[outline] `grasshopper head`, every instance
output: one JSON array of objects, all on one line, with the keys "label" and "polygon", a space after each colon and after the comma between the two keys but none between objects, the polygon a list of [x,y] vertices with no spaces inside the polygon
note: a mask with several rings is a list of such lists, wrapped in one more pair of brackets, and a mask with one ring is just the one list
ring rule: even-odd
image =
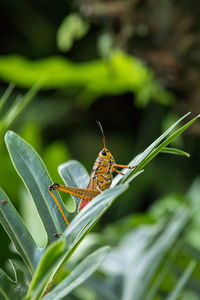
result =
[{"label": "grasshopper head", "polygon": [[103,160],[109,161],[110,162],[114,162],[114,159],[111,153],[108,149],[104,148],[99,152],[99,157]]}]

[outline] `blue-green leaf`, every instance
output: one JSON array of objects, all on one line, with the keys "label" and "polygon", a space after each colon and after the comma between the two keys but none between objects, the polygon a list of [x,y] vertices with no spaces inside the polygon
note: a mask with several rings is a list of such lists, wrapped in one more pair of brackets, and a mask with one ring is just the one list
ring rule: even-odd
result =
[{"label": "blue-green leaf", "polygon": [[61,299],[66,296],[75,288],[83,282],[100,266],[102,262],[105,258],[108,253],[109,249],[109,247],[103,247],[94,252],[85,258],[60,284],[53,289],[53,291],[48,294],[43,298],[46,300],[57,300]]},{"label": "blue-green leaf", "polygon": [[[126,182],[130,176],[140,170],[148,163],[160,152],[178,136],[194,123],[200,116],[200,115],[197,116],[188,122],[170,135],[169,137],[162,142],[162,141],[169,133],[169,132],[173,130],[176,125],[184,118],[189,114],[189,113],[180,118],[177,122],[176,122],[167,130],[155,141],[141,154],[136,157],[131,163],[131,165],[134,164],[139,165],[137,168],[132,171],[130,171],[126,177],[122,179],[122,182]],[[159,145],[160,141],[162,143]]]},{"label": "blue-green leaf", "polygon": [[179,280],[176,284],[174,289],[166,299],[167,300],[176,300],[180,297],[179,296],[185,285],[189,279],[196,265],[196,262],[192,261],[190,263],[183,274]]},{"label": "blue-green leaf", "polygon": [[[144,299],[145,292],[150,281],[161,263],[164,256],[167,252],[173,245],[184,228],[188,221],[191,216],[190,212],[183,207],[180,208],[174,215],[168,224],[166,228],[162,233],[157,235],[157,237],[152,244],[139,250],[137,254],[133,251],[132,257],[128,266],[125,271],[124,282],[123,295],[122,300],[137,300]],[[140,247],[140,243],[138,243],[138,247]],[[143,283],[141,286],[141,281]]]},{"label": "blue-green leaf", "polygon": [[34,276],[31,282],[26,296],[24,299],[27,300],[37,300],[41,299],[41,296],[44,292],[48,284],[51,279],[54,272],[54,270],[59,262],[62,254],[65,249],[65,243],[62,239],[53,243],[47,248],[42,257],[35,272]]},{"label": "blue-green leaf", "polygon": [[113,182],[113,186],[121,182],[125,182],[133,174],[137,172],[142,169],[144,165],[143,162],[148,155],[152,152],[154,148],[156,148],[159,144],[175,127],[185,118],[190,114],[190,112],[186,114],[179,119],[173,124],[160,136],[148,147],[145,150],[145,151],[136,156],[136,157],[128,164],[132,166],[135,165],[139,166],[135,169],[134,169],[131,171],[127,169],[124,169],[123,172],[125,175],[123,178],[121,175],[117,175],[114,179]]},{"label": "blue-green leaf", "polygon": [[14,264],[9,260],[10,265],[9,265],[12,272],[12,277],[8,276],[1,268],[0,271],[0,298],[1,300],[22,299],[26,292],[28,287],[28,283],[24,273],[14,262]]},{"label": "blue-green leaf", "polygon": [[62,240],[63,238],[66,242],[66,250],[64,254],[60,263],[55,270],[55,275],[59,269],[63,266],[73,253],[76,249],[82,240],[86,235],[93,227],[96,223],[107,210],[111,205],[115,199],[127,189],[128,185],[122,185],[111,189],[109,189],[100,194],[96,197],[80,211],[78,215],[74,218],[61,237]]},{"label": "blue-green leaf", "polygon": [[9,199],[2,189],[0,187],[0,221],[5,230],[14,244],[17,250],[23,259],[25,263],[29,266],[32,272],[35,268],[37,264],[38,256],[40,257],[41,251],[37,246],[32,238],[23,221],[19,215]]},{"label": "blue-green leaf", "polygon": [[[86,188],[89,181],[89,174],[81,163],[75,160],[71,160],[59,166],[58,171],[67,186],[71,186],[79,188]],[[72,195],[76,203],[76,208],[78,208],[80,202],[80,198]]]},{"label": "blue-green leaf", "polygon": [[[6,134],[5,139],[9,152],[10,156],[15,167],[20,176],[24,182],[32,197],[47,233],[49,241],[53,241],[55,233],[61,232],[67,227],[56,205],[53,200],[48,191],[48,187],[52,182],[48,173],[41,159],[34,149],[15,133],[9,130]],[[66,216],[68,215],[66,210],[58,193],[54,192]]]},{"label": "blue-green leaf", "polygon": [[71,222],[69,227],[68,227],[63,235],[66,241],[69,246],[70,251],[74,250],[85,235],[96,223],[100,218],[108,209],[116,198],[124,192],[128,187],[127,183],[126,185],[117,186],[106,190],[93,199],[90,203],[87,204]]}]

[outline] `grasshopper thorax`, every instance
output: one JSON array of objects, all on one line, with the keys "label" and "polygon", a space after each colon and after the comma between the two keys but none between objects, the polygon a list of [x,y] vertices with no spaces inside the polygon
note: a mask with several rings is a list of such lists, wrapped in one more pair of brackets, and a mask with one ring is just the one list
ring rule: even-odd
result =
[{"label": "grasshopper thorax", "polygon": [[99,153],[99,154],[93,166],[93,168],[92,172],[90,176],[90,180],[88,185],[87,188],[92,189],[96,189],[102,192],[106,189],[110,187],[113,178],[112,173],[114,170],[115,161],[111,153],[108,149],[104,147]]}]

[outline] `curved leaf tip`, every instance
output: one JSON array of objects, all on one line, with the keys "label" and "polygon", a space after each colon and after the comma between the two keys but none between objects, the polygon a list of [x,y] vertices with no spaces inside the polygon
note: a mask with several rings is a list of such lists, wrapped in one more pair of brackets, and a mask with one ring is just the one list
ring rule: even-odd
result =
[{"label": "curved leaf tip", "polygon": [[5,135],[4,139],[6,144],[7,144],[8,140],[12,135],[16,135],[16,133],[14,131],[10,130],[8,130],[5,134]]}]

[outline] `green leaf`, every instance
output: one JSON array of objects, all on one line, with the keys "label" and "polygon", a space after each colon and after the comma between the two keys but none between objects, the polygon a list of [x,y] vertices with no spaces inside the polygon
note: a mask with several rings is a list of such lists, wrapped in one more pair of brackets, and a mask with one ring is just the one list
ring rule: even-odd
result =
[{"label": "green leaf", "polygon": [[1,95],[0,102],[0,112],[2,108],[9,98],[15,86],[13,86],[15,85],[11,83],[6,90],[2,96]]},{"label": "green leaf", "polygon": [[13,264],[9,259],[10,267],[12,272],[13,278],[12,278],[5,273],[1,268],[0,271],[0,299],[10,300],[11,299],[22,299],[25,294],[28,287],[28,283],[26,278],[24,272],[18,268],[18,267],[15,263]]},{"label": "green leaf", "polygon": [[142,166],[140,167],[143,167],[154,157],[163,149],[169,144],[178,136],[182,133],[196,121],[200,116],[199,114],[198,116],[197,116],[188,122],[180,128],[173,133],[153,151],[150,153],[142,163]]},{"label": "green leaf", "polygon": [[101,264],[105,258],[108,253],[109,249],[109,247],[102,247],[88,256],[71,272],[67,278],[63,280],[60,284],[53,289],[53,291],[48,294],[43,298],[46,300],[50,300],[57,299],[57,300],[61,299],[66,296],[75,288],[87,279]]},{"label": "green leaf", "polygon": [[[42,83],[40,82],[31,87],[25,95],[21,97],[22,96],[17,96],[15,100],[11,106],[8,110],[4,115],[1,120],[0,125],[0,132],[4,132],[16,119],[20,114],[33,98],[37,93],[41,87]],[[7,99],[11,92],[13,88],[12,85],[11,87],[6,94],[6,98],[5,96],[4,100]]]},{"label": "green leaf", "polygon": [[63,235],[64,239],[65,238],[70,251],[74,250],[85,235],[96,223],[100,218],[108,209],[116,198],[124,192],[128,187],[127,183],[126,185],[117,186],[106,190],[97,196],[82,209],[78,214],[72,221],[69,226]]},{"label": "green leaf", "polygon": [[178,155],[183,156],[185,156],[189,158],[190,156],[190,154],[182,150],[174,148],[168,147],[166,147],[162,149],[161,152],[162,153],[166,153]]},{"label": "green leaf", "polygon": [[[120,297],[118,291],[117,292],[115,288],[113,288],[112,279],[110,282],[106,277],[101,278],[94,275],[89,278],[88,278],[86,282],[84,282],[84,286],[94,293],[94,295],[98,295],[99,299],[110,300],[120,300]],[[80,293],[78,294],[81,294],[81,290]]]},{"label": "green leaf", "polygon": [[32,237],[39,248],[43,248],[46,246],[47,242],[47,237],[46,232],[40,217],[39,216],[35,205],[30,195],[26,189],[25,187],[22,187],[19,192],[20,206],[20,210],[21,216],[25,223],[29,232],[30,232]]},{"label": "green leaf", "polygon": [[[127,269],[125,273],[124,282],[123,295],[122,299],[127,300],[131,299],[137,300],[144,299],[145,292],[150,281],[160,265],[164,257],[169,249],[173,246],[179,235],[181,233],[190,217],[191,217],[190,212],[183,207],[181,207],[174,215],[170,221],[166,228],[154,241],[151,246],[140,248],[136,256],[136,249],[132,254],[132,258],[130,258],[130,262]],[[140,243],[138,241],[138,247],[140,247]]]},{"label": "green leaf", "polygon": [[75,41],[76,40],[80,39],[87,33],[89,28],[89,24],[85,21],[77,14],[73,13],[73,14],[68,15],[63,21],[61,25],[58,30],[57,37],[57,43],[59,50],[64,52],[70,50],[70,49],[73,45]]},{"label": "green leaf", "polygon": [[32,238],[23,221],[19,215],[9,199],[2,189],[0,187],[0,221],[2,225],[12,241],[24,261],[30,268],[32,272],[36,268],[38,256],[40,257],[41,251],[37,246]]},{"label": "green leaf", "polygon": [[177,283],[174,289],[166,299],[167,300],[177,300],[179,296],[185,285],[189,279],[196,265],[196,262],[192,261],[193,262],[190,262],[187,268]]},{"label": "green leaf", "polygon": [[167,273],[168,273],[170,268],[170,263],[169,265],[168,259],[165,264],[162,267],[160,272],[156,278],[155,282],[153,282],[153,284],[149,290],[148,289],[148,293],[146,297],[145,296],[145,300],[154,300],[156,297],[156,295],[159,291],[159,289],[164,279],[165,277],[166,279]]},{"label": "green leaf", "polygon": [[[126,183],[127,184],[137,177],[139,175],[145,171],[143,170],[141,170],[137,172],[132,174],[133,175],[128,176],[127,180],[125,181]],[[115,186],[116,181],[114,181],[111,185],[111,187]]]},{"label": "green leaf", "polygon": [[70,158],[70,156],[65,143],[58,140],[56,140],[53,142],[44,149],[42,157],[48,170],[51,170],[51,173],[53,177],[54,182],[60,182],[60,177],[58,173],[58,166],[62,164],[64,162],[69,160]]},{"label": "green leaf", "polygon": [[[178,123],[186,117],[189,113],[182,117],[170,127],[157,139],[142,153],[137,156],[129,165],[137,165],[139,166],[135,169],[131,171],[129,171],[128,175],[120,180],[119,176],[115,181],[115,184],[121,181],[125,182],[130,179],[128,178],[131,176],[135,173],[139,171],[148,163],[160,152],[170,143],[178,136],[195,122],[200,116],[200,115],[197,116],[177,130],[159,145],[159,144],[174,128]],[[127,175],[127,171],[125,171],[126,173]]]},{"label": "green leaf", "polygon": [[[131,166],[135,165],[137,166],[142,163],[147,156],[152,152],[154,148],[156,148],[159,144],[175,127],[185,118],[191,113],[189,112],[183,116],[174,123],[159,137],[147,148],[146,147],[145,151],[136,156],[128,165],[132,165]],[[128,170],[129,169],[124,169],[123,172],[126,175],[123,177],[120,175],[115,176],[114,180],[113,178],[112,186],[114,186],[122,182],[126,182],[132,175],[133,174],[137,173],[138,171],[142,169],[141,164],[140,166],[136,168],[132,171]]]},{"label": "green leaf", "polygon": [[[39,214],[47,233],[49,241],[55,240],[54,234],[64,231],[66,225],[57,207],[48,191],[48,187],[52,182],[52,181],[41,159],[34,149],[16,134],[9,130],[6,134],[5,139],[9,152],[12,161],[18,173],[24,182],[31,195],[36,206]],[[56,197],[62,208],[66,216],[68,217],[68,214],[60,198],[58,193],[55,192]]]},{"label": "green leaf", "polygon": [[[173,268],[173,265],[171,261],[175,262],[175,257],[180,253],[181,249],[181,243],[178,242],[169,252],[165,259],[163,264],[161,268],[160,267],[158,272],[157,272],[155,280],[153,280],[153,283],[148,291],[147,296],[146,294],[145,300],[153,300],[155,299],[157,294],[163,287],[163,282],[164,284],[167,277],[167,279],[169,278],[171,274],[170,273],[171,268]],[[169,289],[171,290],[171,285],[169,285]]]},{"label": "green leaf", "polygon": [[[26,299],[39,299],[43,293],[46,287],[70,257],[87,233],[88,233],[117,197],[127,189],[127,184],[121,184],[105,191],[93,199],[71,222],[61,237],[59,243],[65,241],[66,243],[54,248],[48,248],[38,267],[35,275],[29,289]],[[66,226],[57,208],[48,192],[48,185],[52,182],[43,164],[37,153],[23,140],[13,132],[9,131],[5,138],[11,158],[17,170],[31,194],[46,229],[48,236],[49,242],[53,241],[55,232],[62,232]],[[181,231],[190,217],[190,212],[181,207],[160,235],[156,236],[153,242],[140,249],[137,257],[133,256],[125,276],[124,282],[125,290],[123,295],[124,299],[132,299],[134,294],[134,300],[143,299],[144,293],[150,281],[159,267],[164,256],[173,244]],[[0,210],[0,218],[5,228],[27,264],[34,270],[44,250],[38,248],[25,227],[23,223],[20,223],[20,218],[7,197],[4,192],[0,190]],[[161,151],[177,136],[192,124],[199,116],[190,121],[172,134],[163,142],[165,137],[180,121],[184,116],[174,124],[160,137],[141,154],[136,157],[134,161],[141,161],[137,169],[132,171],[125,179],[127,183],[142,172],[141,168],[147,164],[151,159]],[[75,161],[71,161],[59,167],[59,172],[67,184],[81,187],[85,187],[88,182],[89,177],[82,165]],[[79,283],[79,267],[81,269],[83,265],[79,265],[77,273],[72,272],[66,280],[71,280],[68,286],[64,287],[66,295]],[[58,194],[55,193],[65,213],[66,212]],[[122,183],[121,178],[114,183]],[[60,293],[63,286],[61,282],[59,290]],[[134,250],[139,249],[135,243]],[[26,242],[22,245],[22,239]],[[72,278],[76,278],[73,284]],[[33,249],[32,253],[28,246]],[[142,282],[143,287],[138,283]]]},{"label": "green leaf", "polygon": [[113,51],[110,55],[108,60],[101,59],[83,63],[74,63],[62,57],[52,57],[36,61],[32,61],[18,55],[11,55],[0,57],[0,78],[5,81],[12,82],[21,87],[30,87],[41,78],[44,80],[43,88],[57,88],[78,87],[82,88],[82,92],[78,98],[78,105],[86,105],[90,104],[92,100],[102,95],[112,95],[121,94],[125,92],[133,92],[136,96],[136,103],[141,106],[145,106],[151,99],[166,104],[172,103],[173,99],[172,95],[161,88],[154,78],[153,72],[138,59],[119,51]]},{"label": "green leaf", "polygon": [[62,240],[63,238],[66,242],[67,249],[63,255],[62,259],[59,264],[55,270],[55,275],[59,270],[67,261],[73,253],[83,239],[101,217],[111,205],[115,199],[127,189],[128,185],[123,185],[110,189],[109,189],[100,194],[96,197],[80,211],[78,215],[74,218],[61,237]]},{"label": "green leaf", "polygon": [[[64,223],[60,214],[56,207],[51,205],[53,202],[48,192],[48,186],[51,182],[49,176],[38,155],[29,145],[13,132],[9,131],[6,135],[6,143],[8,147],[11,158],[16,168],[29,190],[33,198],[44,225],[47,231],[50,240],[54,240],[54,234],[66,228],[66,225],[58,227],[59,221]],[[117,196],[121,194],[128,186],[121,186],[108,190],[101,194],[88,204],[86,208],[79,213],[78,218],[74,218],[67,230],[66,237],[64,233],[62,238],[67,240],[68,251],[65,251],[62,259],[55,269],[54,274],[70,256],[86,234],[89,231],[108,208]],[[81,166],[83,173],[83,178],[87,179],[88,176]],[[36,265],[40,257],[36,255],[37,261],[34,266]],[[76,165],[80,171],[80,165],[76,164]],[[48,198],[50,198],[48,203]],[[58,213],[58,216],[55,214]]]},{"label": "green leaf", "polygon": [[[71,186],[79,188],[86,188],[89,181],[89,175],[88,173],[82,164],[75,160],[71,160],[59,166],[58,170],[60,175],[67,186]],[[73,199],[74,199],[76,204],[76,208],[78,208],[80,202],[80,198],[72,195]]]},{"label": "green leaf", "polygon": [[65,250],[65,243],[62,239],[53,243],[48,247],[44,253],[40,262],[39,263],[29,287],[26,297],[23,299],[28,300],[39,300],[41,296],[44,292],[47,286],[47,285],[52,278],[52,276],[57,265],[60,260],[62,255]]}]

